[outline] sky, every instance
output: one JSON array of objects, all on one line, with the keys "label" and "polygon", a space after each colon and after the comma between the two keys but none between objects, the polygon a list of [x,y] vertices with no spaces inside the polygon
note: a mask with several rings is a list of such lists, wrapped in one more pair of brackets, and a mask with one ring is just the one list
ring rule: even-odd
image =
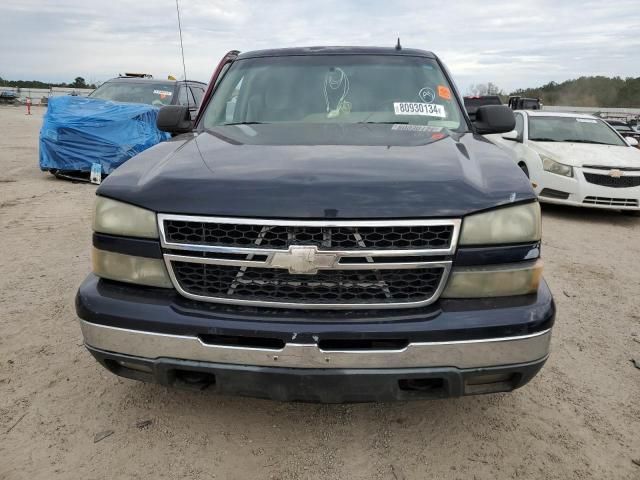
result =
[{"label": "sky", "polygon": [[[474,84],[492,82],[508,92],[518,88],[534,87],[553,81],[559,82],[585,75],[640,77],[640,14],[638,0],[596,1],[573,0],[485,1],[455,0],[445,1],[381,0],[180,0],[187,78],[208,81],[219,59],[229,50],[248,50],[297,46],[338,45],[394,46],[399,35],[403,46],[433,51],[446,63],[463,94]],[[125,72],[146,72],[163,79],[170,74],[183,79],[175,0],[84,0],[75,2],[50,0],[1,0],[0,5],[0,78],[71,82],[79,75],[91,82],[103,81]]]}]

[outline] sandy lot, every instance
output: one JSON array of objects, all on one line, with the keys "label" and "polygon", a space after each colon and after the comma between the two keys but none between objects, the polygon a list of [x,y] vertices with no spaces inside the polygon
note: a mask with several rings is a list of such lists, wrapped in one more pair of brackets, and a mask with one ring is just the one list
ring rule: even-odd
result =
[{"label": "sandy lot", "polygon": [[[90,216],[95,186],[58,180],[37,170],[37,139],[43,109],[28,117],[22,108],[0,107],[0,402],[0,479],[192,478],[197,479],[510,479],[640,479],[640,372],[629,359],[640,359],[640,218],[615,213],[563,208],[544,208],[544,249],[547,277],[560,309],[553,338],[553,353],[540,375],[525,388],[510,394],[425,402],[334,406],[284,403],[174,390],[117,378],[105,371],[84,349],[73,305],[75,290],[89,270]],[[112,430],[111,435],[94,444],[95,434]]]}]

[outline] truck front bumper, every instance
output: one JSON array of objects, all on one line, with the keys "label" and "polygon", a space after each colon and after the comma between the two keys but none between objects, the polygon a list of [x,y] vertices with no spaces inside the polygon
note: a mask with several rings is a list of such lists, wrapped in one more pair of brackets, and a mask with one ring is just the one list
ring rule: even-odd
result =
[{"label": "truck front bumper", "polygon": [[201,389],[206,387],[220,392],[284,400],[331,402],[352,402],[435,398],[512,390],[526,384],[540,369],[548,356],[555,308],[546,284],[542,284],[537,294],[519,298],[486,300],[440,301],[439,305],[417,311],[367,313],[355,317],[323,316],[316,312],[283,312],[263,312],[258,309],[243,310],[208,305],[201,308],[171,292],[117,284],[90,276],[79,289],[76,305],[86,346],[98,361],[115,374],[140,380]]}]

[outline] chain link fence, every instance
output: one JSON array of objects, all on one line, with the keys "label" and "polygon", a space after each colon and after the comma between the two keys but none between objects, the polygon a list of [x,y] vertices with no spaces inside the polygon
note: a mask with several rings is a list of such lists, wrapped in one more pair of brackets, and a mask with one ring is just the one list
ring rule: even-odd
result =
[{"label": "chain link fence", "polygon": [[35,88],[3,87],[0,86],[0,98],[4,97],[7,101],[2,103],[25,103],[27,98],[31,99],[33,105],[46,105],[49,98],[54,96],[69,95],[88,96],[94,89],[88,89],[68,87],[52,87],[47,89]]}]

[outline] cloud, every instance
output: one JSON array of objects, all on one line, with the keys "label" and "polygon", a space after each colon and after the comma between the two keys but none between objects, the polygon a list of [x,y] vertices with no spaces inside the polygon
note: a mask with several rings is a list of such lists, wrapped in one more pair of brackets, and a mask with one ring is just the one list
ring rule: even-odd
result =
[{"label": "cloud", "polygon": [[[640,76],[640,16],[623,13],[637,11],[637,0],[620,0],[614,3],[568,0],[563,1],[533,0],[523,2],[487,0],[481,4],[468,0],[445,2],[402,0],[398,1],[326,0],[321,2],[225,0],[180,0],[188,77],[206,81],[225,51],[308,45],[394,45],[399,34],[404,46],[432,50],[445,60],[463,91],[469,84],[492,81],[507,90],[587,75]],[[175,5],[174,0],[100,0],[68,1],[4,0],[0,6],[0,74],[3,78],[69,81],[79,75],[89,80],[104,80],[126,71],[148,71],[159,77],[182,74]]]}]

